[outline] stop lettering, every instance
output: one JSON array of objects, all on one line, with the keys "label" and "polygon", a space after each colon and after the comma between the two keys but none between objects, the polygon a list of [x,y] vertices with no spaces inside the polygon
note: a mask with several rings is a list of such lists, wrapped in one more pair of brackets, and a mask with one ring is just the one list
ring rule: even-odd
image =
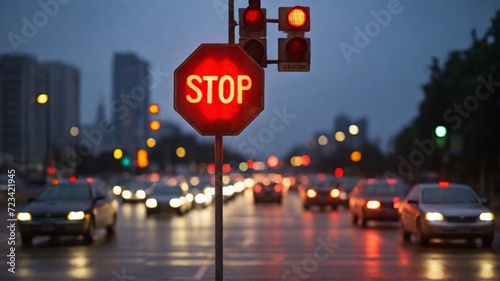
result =
[{"label": "stop lettering", "polygon": [[[223,75],[222,77],[214,76],[208,76],[190,75],[187,79],[187,86],[193,90],[195,94],[193,95],[188,94],[186,97],[187,101],[191,103],[199,103],[202,99],[205,93],[207,105],[213,103],[214,82],[217,86],[218,100],[224,104],[228,104],[234,101],[236,93],[236,101],[239,105],[243,103],[243,92],[249,90],[252,86],[252,79],[247,75],[238,75],[235,80],[229,75]],[[225,92],[227,88],[228,92]]]},{"label": "stop lettering", "polygon": [[254,61],[238,44],[202,44],[174,71],[174,109],[191,125],[202,135],[237,135],[264,109],[264,72],[261,66]]}]

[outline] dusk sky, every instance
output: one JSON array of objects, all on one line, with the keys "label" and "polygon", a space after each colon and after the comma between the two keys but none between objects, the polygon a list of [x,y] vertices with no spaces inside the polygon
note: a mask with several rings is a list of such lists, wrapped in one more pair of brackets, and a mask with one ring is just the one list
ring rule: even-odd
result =
[{"label": "dusk sky", "polygon": [[[421,86],[429,80],[429,67],[432,57],[437,57],[442,63],[450,51],[465,49],[471,45],[471,29],[476,28],[479,37],[483,36],[500,4],[498,0],[475,1],[471,0],[416,1],[406,0],[362,0],[281,1],[262,0],[262,7],[266,8],[268,18],[278,18],[278,6],[307,5],[311,11],[311,31],[305,34],[311,39],[312,51],[311,71],[304,73],[277,72],[277,65],[269,65],[265,70],[265,110],[238,136],[224,138],[225,144],[249,157],[252,149],[260,158],[272,155],[283,156],[293,145],[304,144],[318,132],[333,132],[333,118],[344,113],[354,119],[368,117],[370,139],[380,139],[380,147],[385,150],[389,140],[417,115],[419,103],[423,97]],[[185,132],[197,134],[173,109],[173,72],[201,43],[227,43],[227,0],[42,0],[38,1],[16,0],[1,0],[0,5],[0,54],[16,52],[33,55],[40,61],[59,61],[79,68],[81,75],[81,120],[86,125],[94,120],[98,103],[104,102],[110,117],[112,82],[112,59],[115,52],[132,52],[149,62],[152,69],[167,73],[158,75],[160,80],[151,93],[151,101],[160,104],[161,118],[179,124]],[[258,137],[263,128],[269,128],[269,123],[278,111],[289,115],[284,130],[274,133],[273,139],[266,144],[252,148],[245,144],[252,137]],[[277,59],[277,40],[287,34],[279,32],[277,24],[267,23],[268,59]],[[363,44],[354,40],[360,29],[366,35],[366,26],[379,26]],[[27,22],[37,25],[35,31],[25,32]],[[235,0],[236,9],[247,5],[247,0]],[[378,24],[376,16],[391,14]],[[345,55],[346,46],[356,52]],[[211,141],[213,137],[202,137],[206,141]]]}]

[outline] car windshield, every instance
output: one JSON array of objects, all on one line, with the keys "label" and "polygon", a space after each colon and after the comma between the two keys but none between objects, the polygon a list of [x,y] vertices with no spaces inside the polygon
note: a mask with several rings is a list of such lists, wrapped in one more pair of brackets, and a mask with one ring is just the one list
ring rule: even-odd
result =
[{"label": "car windshield", "polygon": [[346,191],[352,191],[352,190],[356,185],[359,179],[353,178],[351,179],[342,179],[340,185],[341,188]]},{"label": "car windshield", "polygon": [[36,199],[37,201],[60,200],[91,200],[92,197],[91,192],[90,185],[84,183],[80,184],[78,183],[70,184],[62,184],[46,186],[39,194]]},{"label": "car windshield", "polygon": [[315,188],[322,189],[328,189],[333,187],[337,187],[339,184],[339,182],[334,179],[330,178],[326,178],[322,180],[316,178],[311,181],[311,186]]},{"label": "car windshield", "polygon": [[405,196],[408,192],[410,188],[409,186],[402,184],[396,184],[394,185],[386,183],[374,183],[376,184],[366,185],[364,190],[364,194],[374,196],[372,195],[379,196],[377,195],[384,196]]},{"label": "car windshield", "polygon": [[479,203],[473,191],[468,189],[462,188],[428,188],[422,190],[422,203],[429,204],[477,204]]},{"label": "car windshield", "polygon": [[167,195],[180,196],[182,193],[182,191],[180,187],[173,186],[159,185],[161,186],[157,186],[153,189],[151,194],[156,195]]},{"label": "car windshield", "polygon": [[134,181],[130,181],[124,184],[124,189],[133,190],[146,190],[152,184],[148,182]]}]

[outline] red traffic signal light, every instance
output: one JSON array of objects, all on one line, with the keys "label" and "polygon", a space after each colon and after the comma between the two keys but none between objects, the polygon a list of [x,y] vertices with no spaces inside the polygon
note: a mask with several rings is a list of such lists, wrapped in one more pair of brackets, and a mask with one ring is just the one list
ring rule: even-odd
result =
[{"label": "red traffic signal light", "polygon": [[310,12],[309,7],[299,6],[293,7],[279,7],[279,30],[288,32],[299,31],[305,32],[306,31],[310,31]]},{"label": "red traffic signal light", "polygon": [[240,37],[239,44],[253,59],[263,67],[267,67],[267,48],[266,35],[267,31],[266,24],[266,10],[259,7],[259,5],[252,4],[245,8],[239,9],[239,33]]},{"label": "red traffic signal light", "polygon": [[[240,24],[244,24],[246,29],[250,31],[255,31],[259,32],[266,31],[266,17],[265,10],[260,8],[256,5],[249,5],[243,12],[243,21],[240,22]],[[245,30],[240,29],[240,32]],[[264,32],[263,36],[267,35]],[[241,32],[240,35],[241,37]]]},{"label": "red traffic signal light", "polygon": [[310,12],[309,7],[299,6],[293,7],[279,7],[279,30],[287,32],[287,38],[278,38],[278,71],[299,71],[306,72],[310,70],[310,58],[311,54],[310,47],[310,38],[305,38],[304,34],[306,31],[310,31]]},{"label": "red traffic signal light", "polygon": [[266,10],[261,8],[256,5],[251,5],[246,8],[239,9],[239,33],[240,37],[252,37],[259,38],[266,37],[267,30],[266,27]]}]

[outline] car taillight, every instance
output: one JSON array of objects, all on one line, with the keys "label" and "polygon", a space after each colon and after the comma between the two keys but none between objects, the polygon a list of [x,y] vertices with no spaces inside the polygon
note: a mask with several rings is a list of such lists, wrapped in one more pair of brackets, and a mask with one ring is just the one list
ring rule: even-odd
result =
[{"label": "car taillight", "polygon": [[439,188],[440,187],[446,188],[449,187],[450,183],[445,181],[440,181],[438,184]]},{"label": "car taillight", "polygon": [[308,189],[306,195],[307,193],[307,197],[312,198],[316,197],[317,195],[316,191],[312,190],[314,189]]},{"label": "car taillight", "polygon": [[330,195],[332,198],[336,198],[339,197],[340,193],[339,189],[332,189],[330,193]]},{"label": "car taillight", "polygon": [[256,193],[260,193],[262,190],[262,186],[260,185],[256,185],[254,186],[254,190]]},{"label": "car taillight", "polygon": [[397,182],[397,180],[393,178],[389,178],[387,179],[387,183],[388,183],[392,185],[396,184]]},{"label": "car taillight", "polygon": [[373,200],[371,200],[366,203],[366,207],[369,209],[376,209],[380,208],[381,205],[379,201]]},{"label": "car taillight", "polygon": [[400,198],[398,197],[394,197],[393,200],[393,207],[396,209],[398,209],[400,205]]},{"label": "car taillight", "polygon": [[283,186],[280,184],[276,184],[274,187],[274,191],[277,192],[281,192],[283,190]]}]

